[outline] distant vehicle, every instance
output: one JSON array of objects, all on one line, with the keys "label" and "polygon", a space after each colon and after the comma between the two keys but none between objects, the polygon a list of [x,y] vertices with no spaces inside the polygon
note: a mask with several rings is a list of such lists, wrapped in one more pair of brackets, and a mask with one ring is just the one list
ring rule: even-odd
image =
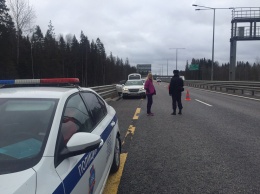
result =
[{"label": "distant vehicle", "polygon": [[124,98],[132,96],[139,96],[145,98],[146,98],[146,92],[144,88],[144,85],[142,80],[127,80],[123,87],[122,92],[122,97]]},{"label": "distant vehicle", "polygon": [[157,78],[156,80],[157,82],[161,82],[161,79]]},{"label": "distant vehicle", "polygon": [[137,73],[133,73],[128,75],[128,80],[141,80],[141,74]]},{"label": "distant vehicle", "polygon": [[64,194],[102,193],[106,183],[109,172],[115,172],[119,169],[121,144],[117,115],[115,110],[98,94],[90,88],[78,87],[79,79],[75,78],[55,78],[49,79],[9,80],[0,80],[0,84],[6,85],[0,88],[0,162],[0,187],[1,193],[8,194],[41,194],[45,193]]},{"label": "distant vehicle", "polygon": [[119,96],[121,96],[122,92],[123,85],[125,84],[126,80],[122,80],[117,84],[116,85],[116,89]]}]

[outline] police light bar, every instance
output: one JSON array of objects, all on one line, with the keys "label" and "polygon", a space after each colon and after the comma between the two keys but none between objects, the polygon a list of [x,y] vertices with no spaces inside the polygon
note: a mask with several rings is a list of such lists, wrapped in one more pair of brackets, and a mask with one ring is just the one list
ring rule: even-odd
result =
[{"label": "police light bar", "polygon": [[79,79],[77,78],[48,78],[44,79],[24,79],[8,80],[0,80],[0,84],[6,85],[10,84],[14,85],[15,84],[58,84],[71,83],[71,84],[75,83],[79,83]]}]

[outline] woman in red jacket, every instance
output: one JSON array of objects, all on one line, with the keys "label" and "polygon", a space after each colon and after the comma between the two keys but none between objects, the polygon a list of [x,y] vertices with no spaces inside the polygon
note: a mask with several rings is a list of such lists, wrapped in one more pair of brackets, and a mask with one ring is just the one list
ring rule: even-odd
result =
[{"label": "woman in red jacket", "polygon": [[151,107],[153,103],[153,99],[152,96],[156,94],[156,92],[155,88],[153,84],[153,77],[151,73],[148,73],[148,74],[144,87],[145,91],[146,89],[147,103],[147,116],[152,116],[155,114],[151,112]]}]

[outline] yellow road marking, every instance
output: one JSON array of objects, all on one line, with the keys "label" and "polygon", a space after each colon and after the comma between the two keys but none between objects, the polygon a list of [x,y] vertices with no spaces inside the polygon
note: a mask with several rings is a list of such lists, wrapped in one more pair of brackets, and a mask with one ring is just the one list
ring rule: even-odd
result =
[{"label": "yellow road marking", "polygon": [[132,125],[130,125],[127,131],[124,139],[122,143],[123,146],[125,142],[125,140],[130,133],[131,136],[131,140],[133,136],[135,131],[135,127]]},{"label": "yellow road marking", "polygon": [[[104,189],[103,194],[117,194],[118,190],[118,189],[122,175],[123,171],[127,156],[127,153],[124,153],[120,154],[120,166],[118,171],[114,174],[109,175],[106,185]],[[123,140],[122,145],[124,145],[126,137],[127,138],[130,134],[130,137],[131,141],[135,132],[135,127],[132,125],[130,125]],[[133,119],[136,120],[139,118],[139,113],[141,112],[141,108],[137,108],[135,113]]]},{"label": "yellow road marking", "polygon": [[137,120],[139,116],[140,111],[141,113],[141,108],[137,108],[135,114],[133,118],[135,120]]},{"label": "yellow road marking", "polygon": [[118,171],[114,174],[109,175],[105,188],[103,192],[103,194],[117,194],[118,190],[118,188],[121,178],[123,171],[123,170],[127,156],[127,153],[122,153],[120,156],[120,166]]}]

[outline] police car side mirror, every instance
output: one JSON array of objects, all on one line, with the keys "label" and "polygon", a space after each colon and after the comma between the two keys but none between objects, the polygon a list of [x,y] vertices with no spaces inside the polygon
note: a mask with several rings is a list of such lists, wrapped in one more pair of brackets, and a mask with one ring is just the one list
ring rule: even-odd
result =
[{"label": "police car side mirror", "polygon": [[66,158],[82,154],[93,151],[93,150],[97,149],[104,144],[101,138],[101,137],[95,134],[88,133],[84,132],[77,132],[79,133],[75,133],[70,139],[67,144],[67,148],[63,149],[61,153],[62,158]]}]

